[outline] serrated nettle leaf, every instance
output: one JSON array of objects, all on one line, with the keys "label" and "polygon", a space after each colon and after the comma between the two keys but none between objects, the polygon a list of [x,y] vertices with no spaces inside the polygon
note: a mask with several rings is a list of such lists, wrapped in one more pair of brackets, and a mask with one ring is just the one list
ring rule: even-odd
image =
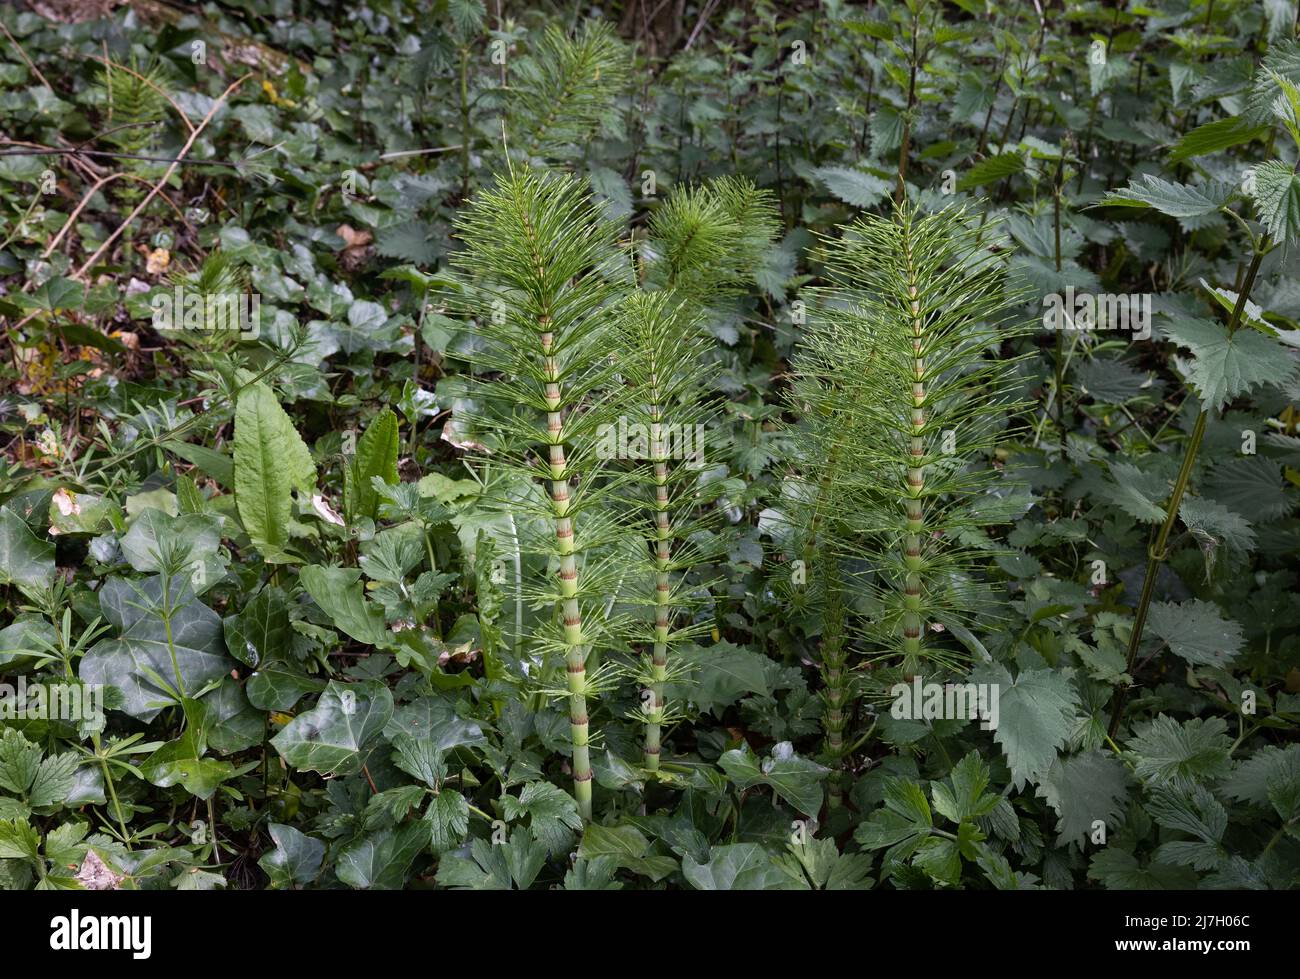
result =
[{"label": "serrated nettle leaf", "polygon": [[1073,732],[1080,707],[1079,697],[1072,680],[1072,670],[1023,670],[1015,678],[999,663],[980,668],[970,675],[974,682],[995,684],[999,690],[999,722],[993,737],[1002,747],[1011,770],[1013,784],[1019,788],[1029,781],[1038,783],[1056,761],[1059,750]]},{"label": "serrated nettle leaf", "polygon": [[1111,192],[1101,201],[1100,205],[1148,208],[1153,208],[1175,218],[1192,218],[1217,212],[1232,196],[1234,189],[1230,184],[1214,184],[1198,187],[1166,181],[1148,174],[1139,182],[1131,182],[1127,188]]},{"label": "serrated nettle leaf", "polygon": [[859,208],[869,208],[879,203],[892,188],[891,183],[878,176],[858,170],[832,166],[819,168],[814,171],[815,176],[840,200]]},{"label": "serrated nettle leaf", "polygon": [[1153,785],[1178,787],[1220,777],[1228,772],[1231,766],[1229,758],[1230,739],[1226,735],[1227,725],[1220,717],[1194,718],[1181,723],[1163,713],[1149,724],[1140,727],[1127,745],[1136,755],[1135,772],[1139,778]]},{"label": "serrated nettle leaf", "polygon": [[1168,159],[1171,164],[1213,153],[1267,136],[1267,127],[1251,125],[1241,118],[1234,116],[1204,124],[1186,133],[1178,142],[1170,153]]},{"label": "serrated nettle leaf", "polygon": [[1123,763],[1111,755],[1096,750],[1076,755],[1057,758],[1036,792],[1050,804],[1058,818],[1056,826],[1058,845],[1072,844],[1085,850],[1120,827],[1128,797],[1128,775]]},{"label": "serrated nettle leaf", "polygon": [[1228,403],[1262,385],[1284,383],[1296,374],[1297,364],[1281,344],[1251,329],[1239,329],[1230,336],[1225,328],[1208,319],[1176,318],[1167,322],[1163,332],[1169,339],[1192,351],[1193,357],[1188,377],[1201,400],[1211,409],[1218,410]]},{"label": "serrated nettle leaf", "polygon": [[1225,666],[1233,661],[1244,645],[1244,634],[1241,626],[1234,621],[1226,619],[1215,605],[1197,599],[1181,603],[1163,602],[1152,603],[1149,610],[1147,628],[1165,642],[1171,651],[1194,666]]},{"label": "serrated nettle leaf", "polygon": [[1293,245],[1300,241],[1300,176],[1291,166],[1275,160],[1258,165],[1253,171],[1253,189],[1252,196],[1257,214],[1275,240],[1286,242]]}]

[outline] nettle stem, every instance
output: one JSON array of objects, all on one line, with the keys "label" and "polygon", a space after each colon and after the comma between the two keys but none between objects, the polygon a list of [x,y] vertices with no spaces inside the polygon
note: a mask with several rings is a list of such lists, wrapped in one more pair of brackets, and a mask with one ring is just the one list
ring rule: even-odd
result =
[{"label": "nettle stem", "polygon": [[589,751],[589,725],[586,700],[586,662],[588,649],[583,641],[583,618],[579,601],[573,519],[570,513],[570,486],[563,435],[562,393],[559,366],[554,355],[554,334],[549,331],[550,317],[544,313],[539,316],[540,340],[544,363],[550,476],[550,499],[559,564],[558,576],[563,624],[575,788],[574,792],[580,814],[586,822],[592,818],[592,774]]},{"label": "nettle stem", "polygon": [[[1167,556],[1168,542],[1179,513],[1181,501],[1187,487],[1207,424],[1209,409],[1203,407],[1197,418],[1186,449],[1164,519],[1154,544],[1150,547],[1142,591],[1135,613],[1127,654],[1126,672],[1132,676],[1159,568]],[[1230,317],[1227,335],[1232,336],[1240,326],[1248,298],[1254,284],[1262,259],[1269,249],[1266,237],[1256,249]],[[1122,719],[1129,688],[1123,685],[1116,690],[1108,733],[1112,739],[1116,736]]]},{"label": "nettle stem", "polygon": [[925,531],[924,509],[922,499],[925,486],[925,471],[921,461],[925,455],[923,435],[926,422],[925,402],[926,398],[923,326],[916,272],[909,239],[904,238],[904,249],[908,272],[908,286],[913,354],[911,425],[906,494],[904,501],[907,521],[904,539],[904,562],[905,566],[903,631],[904,673],[910,677],[920,668],[925,624],[922,610],[922,542]]}]

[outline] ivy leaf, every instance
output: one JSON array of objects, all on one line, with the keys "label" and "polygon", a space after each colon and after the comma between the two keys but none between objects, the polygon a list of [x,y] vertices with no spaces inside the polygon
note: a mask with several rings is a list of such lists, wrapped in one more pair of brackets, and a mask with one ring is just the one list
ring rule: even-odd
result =
[{"label": "ivy leaf", "polygon": [[0,585],[16,585],[26,593],[35,594],[51,585],[55,572],[54,545],[37,537],[17,513],[6,506],[0,506]]},{"label": "ivy leaf", "polygon": [[267,562],[282,563],[292,560],[284,549],[289,545],[292,516],[292,490],[309,493],[316,483],[316,472],[308,449],[269,387],[259,382],[245,387],[238,396],[235,417],[234,454],[234,475],[237,509],[245,530]]},{"label": "ivy leaf", "polygon": [[1028,781],[1038,782],[1050,769],[1056,759],[1059,748],[1064,745],[1074,728],[1081,705],[1072,681],[1073,669],[1022,670],[1013,682],[1010,672],[1000,664],[991,664],[972,673],[971,682],[995,684],[999,694],[999,716],[994,738],[1002,747],[1011,770],[1013,785],[1019,790]]},{"label": "ivy leaf", "polygon": [[293,663],[275,663],[259,669],[249,678],[246,689],[250,704],[259,710],[270,711],[290,711],[303,696],[324,689],[325,681],[306,675],[298,665]]},{"label": "ivy leaf", "polygon": [[1254,330],[1240,329],[1230,336],[1225,328],[1207,319],[1177,317],[1166,320],[1164,332],[1168,338],[1191,350],[1194,358],[1186,375],[1204,404],[1210,409],[1219,410],[1227,403],[1261,385],[1284,383],[1295,374],[1296,364],[1280,344]]},{"label": "ivy leaf", "polygon": [[184,689],[175,692],[193,694],[227,674],[234,664],[225,654],[220,618],[194,596],[187,577],[172,578],[170,630],[163,618],[161,575],[135,581],[111,577],[100,589],[99,598],[102,615],[121,632],[118,638],[101,640],[85,654],[78,667],[82,682],[117,687],[123,692],[122,710],[146,723],[154,718],[164,705],[178,702],[173,691],[159,685],[159,680],[174,689],[180,682]]},{"label": "ivy leaf", "polygon": [[229,762],[203,757],[205,745],[197,727],[191,725],[180,737],[161,746],[140,765],[140,770],[149,781],[161,788],[179,785],[192,795],[201,800],[210,799],[220,784],[236,774],[236,767]]},{"label": "ivy leaf", "polygon": [[173,516],[152,506],[138,514],[120,542],[123,554],[134,569],[146,573],[161,572],[165,563],[172,567],[182,566],[197,594],[201,594],[221,579],[225,573],[225,568],[218,556],[221,538],[221,523],[216,516],[191,513]]},{"label": "ivy leaf", "polygon": [[707,863],[697,863],[689,853],[683,857],[682,867],[685,880],[698,890],[763,890],[798,889],[800,884],[778,865],[767,851],[754,842],[712,847]]},{"label": "ivy leaf", "polygon": [[771,757],[761,762],[747,745],[727,751],[719,760],[719,764],[737,787],[743,790],[759,784],[769,785],[777,795],[803,813],[813,815],[820,811],[823,798],[821,781],[828,769],[810,760],[796,755],[790,742],[781,742],[773,747]]},{"label": "ivy leaf", "polygon": [[1231,196],[1233,189],[1229,184],[1214,184],[1202,188],[1166,181],[1149,174],[1144,174],[1140,181],[1131,181],[1127,188],[1109,193],[1097,206],[1121,206],[1143,208],[1153,208],[1176,219],[1192,218],[1215,213]]},{"label": "ivy leaf", "polygon": [[268,585],[256,594],[239,613],[226,617],[223,621],[225,640],[230,653],[242,662],[255,669],[278,660],[287,655],[291,647],[292,635],[287,602],[281,589]]},{"label": "ivy leaf", "polygon": [[427,835],[418,823],[409,823],[394,829],[385,829],[369,835],[347,846],[339,853],[336,871],[340,881],[354,888],[381,890],[394,890],[403,887],[408,867],[427,843]]},{"label": "ivy leaf", "polygon": [[1136,755],[1135,774],[1146,783],[1156,786],[1183,786],[1220,777],[1230,770],[1229,750],[1232,742],[1226,735],[1227,723],[1220,717],[1190,719],[1181,724],[1163,713],[1128,741],[1128,746]]},{"label": "ivy leaf", "polygon": [[612,859],[618,867],[649,878],[657,882],[677,870],[676,860],[668,856],[652,854],[650,841],[635,827],[626,825],[609,827],[593,824],[586,826],[578,851],[579,857],[591,860],[602,858]]},{"label": "ivy leaf", "polygon": [[324,843],[290,826],[271,822],[267,827],[275,846],[274,850],[264,854],[257,863],[270,876],[270,887],[277,889],[287,889],[297,886],[301,887],[314,881],[319,875],[325,852]]},{"label": "ivy leaf", "polygon": [[350,774],[360,770],[393,711],[393,693],[380,681],[372,680],[348,685],[332,680],[314,708],[295,717],[271,742],[284,760],[294,768],[329,774]]},{"label": "ivy leaf", "polygon": [[1224,667],[1233,661],[1244,643],[1243,629],[1238,623],[1224,618],[1216,605],[1196,599],[1181,603],[1165,602],[1151,603],[1147,626],[1167,644],[1172,652],[1193,665]]},{"label": "ivy leaf", "polygon": [[1274,239],[1294,243],[1300,240],[1300,176],[1288,165],[1277,160],[1272,160],[1254,167],[1254,187],[1252,193],[1258,216]]},{"label": "ivy leaf", "polygon": [[1040,785],[1037,794],[1045,799],[1057,814],[1057,846],[1075,845],[1082,849],[1091,832],[1095,821],[1102,820],[1111,832],[1120,825],[1128,795],[1126,770],[1124,764],[1111,755],[1096,750],[1064,758],[1058,758]]},{"label": "ivy leaf", "polygon": [[232,754],[262,742],[265,731],[266,719],[262,712],[253,708],[246,695],[244,689],[234,678],[226,676],[219,687],[204,696],[195,706],[199,723],[205,727],[209,749],[223,755]]}]

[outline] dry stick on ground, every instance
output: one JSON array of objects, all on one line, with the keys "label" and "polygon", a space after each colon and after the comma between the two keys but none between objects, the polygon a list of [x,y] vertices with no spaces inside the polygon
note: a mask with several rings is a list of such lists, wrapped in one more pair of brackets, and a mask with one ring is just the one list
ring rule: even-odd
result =
[{"label": "dry stick on ground", "polygon": [[199,136],[232,93],[245,81],[252,76],[251,72],[234,81],[213,104],[197,127],[192,130],[187,141],[178,153],[176,158],[150,192],[118,227],[80,267],[70,278],[74,279],[83,279],[86,273],[107,250],[159,192],[179,166]]},{"label": "dry stick on ground", "polygon": [[27,55],[21,46],[4,25],[0,22],[0,30],[14,47],[33,74],[52,94],[57,94],[50,83]]},{"label": "dry stick on ground", "polygon": [[[42,258],[47,258],[52,254],[91,199],[102,187],[117,179],[130,179],[151,186],[147,180],[134,174],[119,172],[102,177],[90,188],[42,254]],[[160,191],[158,195],[171,206],[181,220],[189,224],[180,208],[165,194]]]}]

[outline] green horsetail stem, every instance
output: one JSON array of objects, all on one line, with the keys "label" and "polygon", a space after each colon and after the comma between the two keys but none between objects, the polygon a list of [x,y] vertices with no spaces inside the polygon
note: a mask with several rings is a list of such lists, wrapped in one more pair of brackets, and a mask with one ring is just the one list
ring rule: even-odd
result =
[{"label": "green horsetail stem", "polygon": [[673,610],[670,605],[670,584],[671,532],[668,511],[669,505],[667,451],[663,437],[660,405],[651,405],[651,451],[654,475],[655,539],[655,635],[652,654],[650,695],[645,704],[647,715],[643,757],[646,768],[652,771],[659,769],[662,717],[664,706],[664,685],[667,673],[668,638]]},{"label": "green horsetail stem", "polygon": [[548,436],[551,440],[549,452],[550,482],[550,499],[559,564],[558,575],[564,638],[571,737],[573,756],[574,793],[580,814],[586,822],[592,818],[592,774],[589,751],[589,723],[586,700],[586,668],[587,648],[583,641],[583,620],[578,594],[573,519],[569,511],[570,489],[563,436],[562,396],[559,365],[554,355],[554,335],[546,329],[550,318],[544,314],[539,319],[541,349],[544,362]]},{"label": "green horsetail stem", "polygon": [[926,421],[925,398],[924,328],[910,238],[910,224],[904,224],[904,255],[907,269],[913,361],[911,425],[906,494],[903,502],[906,513],[906,533],[904,539],[904,562],[905,566],[903,631],[904,673],[910,676],[919,669],[926,623],[922,614],[922,564],[921,549],[925,526],[922,497],[925,487],[925,468],[920,462],[925,456],[923,436]]}]

